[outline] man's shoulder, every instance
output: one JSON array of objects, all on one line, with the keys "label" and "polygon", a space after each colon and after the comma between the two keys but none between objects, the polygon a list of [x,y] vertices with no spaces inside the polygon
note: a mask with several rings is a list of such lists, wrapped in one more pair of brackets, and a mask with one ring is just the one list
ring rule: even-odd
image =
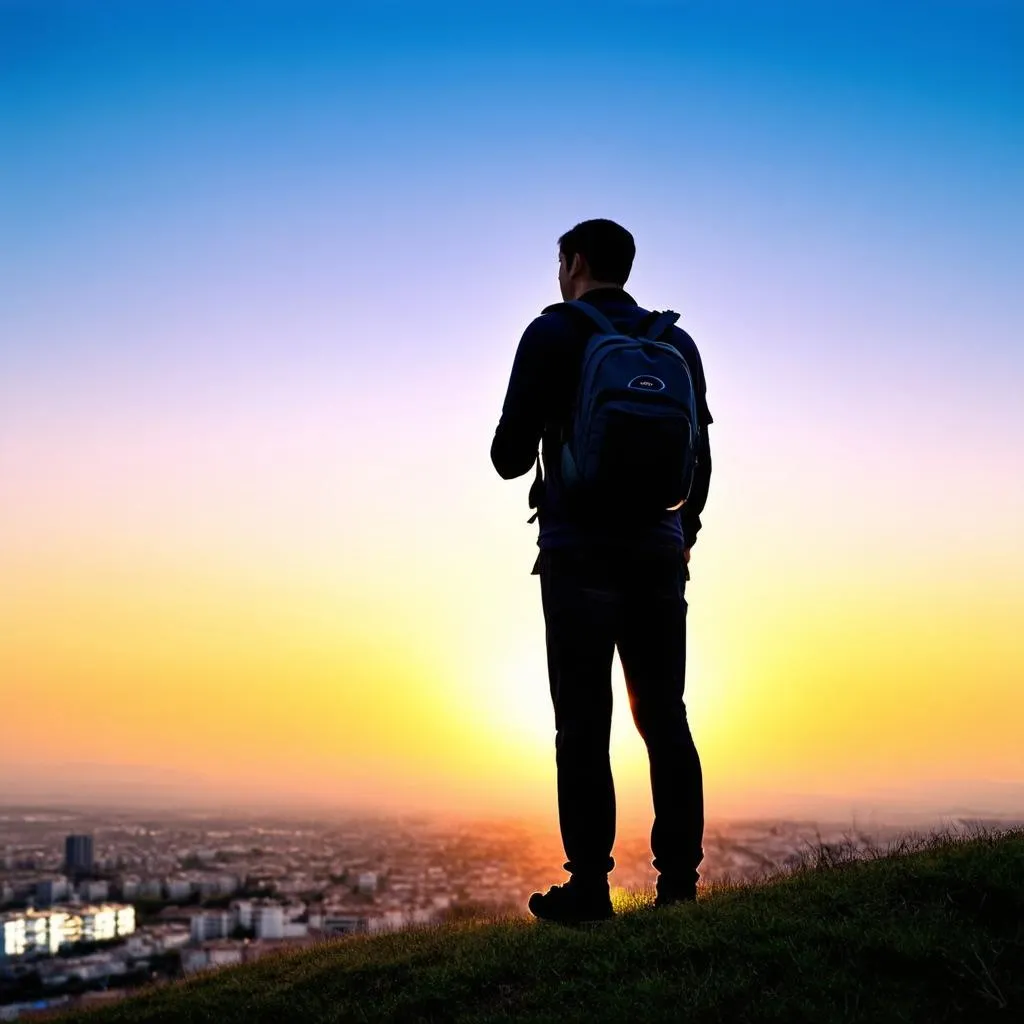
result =
[{"label": "man's shoulder", "polygon": [[689,351],[697,352],[697,347],[695,342],[691,335],[683,328],[678,325],[673,325],[671,338],[673,342],[682,345]]},{"label": "man's shoulder", "polygon": [[[585,340],[597,329],[593,319],[582,309],[569,302],[558,302],[545,307],[530,327],[537,325],[538,330],[551,334]],[[585,297],[582,301],[604,315],[619,329],[628,334],[632,328],[648,311],[631,301],[627,303],[602,299],[590,300]]]},{"label": "man's shoulder", "polygon": [[579,314],[562,303],[556,303],[544,308],[526,327],[522,336],[522,342],[528,345],[547,344],[551,342],[572,337],[578,334],[582,325]]},{"label": "man's shoulder", "polygon": [[566,302],[557,302],[544,307],[541,312],[534,320],[531,325],[540,325],[546,329],[564,330],[585,320],[585,314]]}]

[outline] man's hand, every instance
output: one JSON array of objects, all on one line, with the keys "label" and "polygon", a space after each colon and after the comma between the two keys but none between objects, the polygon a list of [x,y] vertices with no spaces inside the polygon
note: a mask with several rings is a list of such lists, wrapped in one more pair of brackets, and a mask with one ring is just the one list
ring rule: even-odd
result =
[{"label": "man's hand", "polygon": [[690,548],[685,548],[683,551],[683,556],[684,562],[688,567],[689,561],[690,563],[691,550]]}]

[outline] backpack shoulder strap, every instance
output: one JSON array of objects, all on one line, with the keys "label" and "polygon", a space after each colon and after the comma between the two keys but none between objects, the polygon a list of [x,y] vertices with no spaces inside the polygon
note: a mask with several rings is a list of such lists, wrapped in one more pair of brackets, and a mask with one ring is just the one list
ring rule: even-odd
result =
[{"label": "backpack shoulder strap", "polygon": [[679,318],[679,314],[670,310],[666,311],[656,315],[656,319],[647,328],[642,337],[646,340],[659,340],[664,333],[677,322]]},{"label": "backpack shoulder strap", "polygon": [[585,316],[604,334],[617,334],[621,333],[604,314],[595,307],[580,300],[572,300],[546,307],[542,312],[546,313],[561,309],[569,309],[577,311]]},{"label": "backpack shoulder strap", "polygon": [[644,340],[659,340],[664,333],[679,320],[679,313],[669,310],[660,313],[655,311],[648,313],[632,328],[621,330],[614,325],[608,317],[595,307],[581,300],[571,300],[546,307],[542,312],[546,313],[561,309],[569,309],[577,311],[583,315],[604,334],[615,335],[623,334]]}]

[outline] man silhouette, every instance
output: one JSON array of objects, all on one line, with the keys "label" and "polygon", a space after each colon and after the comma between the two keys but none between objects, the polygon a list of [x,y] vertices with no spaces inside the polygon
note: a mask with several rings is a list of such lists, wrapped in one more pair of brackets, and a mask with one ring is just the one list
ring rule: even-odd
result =
[{"label": "man silhouette", "polygon": [[[703,785],[699,758],[689,729],[684,705],[686,585],[691,550],[700,527],[711,472],[705,378],[698,350],[687,333],[676,327],[661,337],[680,352],[692,375],[701,430],[696,476],[683,509],[636,516],[575,503],[567,498],[560,466],[562,445],[571,425],[584,348],[596,326],[573,308],[560,305],[549,307],[525,329],[516,353],[501,416],[491,447],[491,460],[503,479],[518,477],[538,466],[529,501],[539,520],[539,555],[533,571],[540,576],[550,689],[555,715],[558,813],[569,881],[532,895],[528,906],[536,917],[569,923],[612,917],[608,882],[615,832],[615,799],[609,756],[612,707],[611,670],[614,649],[618,649],[634,721],[647,746],[654,808],[651,844],[658,876],[656,907],[694,900],[703,852]],[[559,284],[563,301],[583,299],[627,335],[642,332],[654,318],[624,290],[636,252],[632,234],[613,221],[600,219],[581,222],[559,239]]]}]

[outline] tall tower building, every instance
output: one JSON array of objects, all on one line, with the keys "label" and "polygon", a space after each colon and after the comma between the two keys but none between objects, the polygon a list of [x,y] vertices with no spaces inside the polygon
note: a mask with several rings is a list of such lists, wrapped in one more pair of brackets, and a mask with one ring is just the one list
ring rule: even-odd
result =
[{"label": "tall tower building", "polygon": [[68,835],[65,842],[65,870],[69,877],[76,879],[87,877],[93,872],[93,837],[89,835]]}]

